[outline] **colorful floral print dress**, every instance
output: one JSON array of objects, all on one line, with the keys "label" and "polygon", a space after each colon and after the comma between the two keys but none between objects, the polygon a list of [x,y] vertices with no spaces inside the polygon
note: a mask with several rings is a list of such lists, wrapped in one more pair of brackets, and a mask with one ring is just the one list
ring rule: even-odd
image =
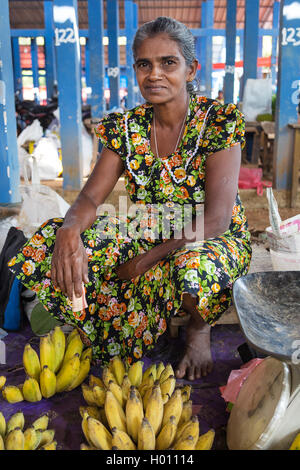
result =
[{"label": "colorful floral print dress", "polygon": [[119,354],[130,363],[140,359],[157,341],[166,330],[169,318],[180,313],[183,293],[189,293],[197,297],[199,315],[212,326],[232,303],[232,287],[235,280],[248,272],[251,256],[250,236],[243,207],[237,192],[229,230],[216,238],[199,241],[172,252],[142,275],[128,281],[120,280],[114,271],[117,266],[146,251],[169,238],[195,216],[205,201],[205,163],[209,155],[239,143],[244,146],[244,117],[233,104],[222,105],[217,101],[191,94],[184,134],[176,153],[160,159],[155,158],[150,147],[150,137],[153,109],[150,104],[143,104],[125,113],[112,113],[103,118],[97,128],[96,133],[103,145],[117,153],[123,161],[126,188],[135,210],[133,214],[117,212],[104,214],[98,217],[94,224],[81,235],[88,257],[89,283],[85,285],[85,293],[88,307],[73,314],[71,301],[52,285],[50,271],[56,231],[63,224],[63,219],[52,219],[45,222],[23,248],[9,263],[12,270],[26,287],[35,291],[40,301],[55,318],[77,327],[92,346],[95,358],[104,364],[113,356]]}]

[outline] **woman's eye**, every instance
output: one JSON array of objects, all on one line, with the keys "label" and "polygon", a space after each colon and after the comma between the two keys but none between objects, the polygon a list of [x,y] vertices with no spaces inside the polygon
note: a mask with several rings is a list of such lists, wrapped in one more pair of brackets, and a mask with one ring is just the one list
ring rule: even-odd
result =
[{"label": "woman's eye", "polygon": [[175,63],[175,61],[171,59],[169,59],[165,61],[164,64],[167,65],[174,65]]}]

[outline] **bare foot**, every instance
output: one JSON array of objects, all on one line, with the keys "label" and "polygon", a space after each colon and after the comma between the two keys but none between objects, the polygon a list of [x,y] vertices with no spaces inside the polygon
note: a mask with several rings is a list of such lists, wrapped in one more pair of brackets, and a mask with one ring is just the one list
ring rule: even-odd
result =
[{"label": "bare foot", "polygon": [[193,314],[187,327],[186,334],[186,345],[184,354],[177,367],[175,373],[177,378],[185,378],[191,381],[195,380],[207,375],[212,371],[213,365],[210,346],[210,333],[211,327],[206,323],[202,319],[199,314]]}]

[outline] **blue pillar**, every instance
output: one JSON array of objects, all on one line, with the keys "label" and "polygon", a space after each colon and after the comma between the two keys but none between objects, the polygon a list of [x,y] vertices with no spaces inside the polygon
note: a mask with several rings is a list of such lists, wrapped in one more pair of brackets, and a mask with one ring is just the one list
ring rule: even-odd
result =
[{"label": "blue pillar", "polygon": [[[212,34],[208,31],[200,40],[200,47],[198,50],[200,60],[201,68],[199,75],[200,79],[200,87],[201,89],[207,97],[211,97],[212,81]],[[207,0],[204,2],[202,2],[201,13],[201,28],[211,30],[214,25],[214,0]]]},{"label": "blue pillar", "polygon": [[226,21],[226,63],[225,67],[224,90],[224,99],[225,103],[233,102],[234,98],[234,88],[235,68],[236,46],[236,22],[237,0],[227,0]]},{"label": "blue pillar", "polygon": [[[272,85],[274,86],[276,85],[277,77],[276,65],[277,57],[277,51],[278,35],[273,34],[272,39],[272,50],[271,63],[271,67]],[[279,21],[280,9],[280,3],[279,1],[275,1],[273,7],[273,29],[278,30]]]},{"label": "blue pillar", "polygon": [[53,5],[55,33],[55,42],[57,62],[58,98],[60,121],[60,131],[62,150],[63,176],[63,190],[80,190],[82,186],[83,165],[82,150],[82,140],[81,136],[82,130],[81,95],[80,72],[80,50],[78,24],[77,0],[54,0]]},{"label": "blue pillar", "polygon": [[278,190],[283,189],[287,190],[291,189],[292,177],[293,149],[293,132],[287,125],[297,123],[297,106],[299,102],[300,74],[299,75],[300,55],[300,41],[296,34],[300,26],[300,21],[299,16],[295,15],[295,0],[281,0],[280,7],[279,51],[278,64],[278,82],[276,106],[274,162],[273,185]]},{"label": "blue pillar", "polygon": [[242,79],[243,84],[242,89],[243,91],[245,86],[247,79],[257,79],[257,67],[258,49],[259,27],[259,0],[245,0],[245,22],[244,45],[244,73]]},{"label": "blue pillar", "polygon": [[105,66],[104,61],[104,48],[103,44],[104,30],[103,0],[88,0],[89,41],[89,85],[92,89],[90,101],[92,118],[101,118],[105,112],[106,108],[105,104],[104,91]]},{"label": "blue pillar", "polygon": [[136,30],[134,26],[134,5],[132,0],[125,0],[124,9],[125,7],[125,22],[126,46],[126,62],[127,88],[128,92],[127,99],[127,108],[131,108],[135,106],[134,85],[135,87],[135,73],[133,67],[134,62],[132,50],[132,46],[134,37]]},{"label": "blue pillar", "polygon": [[12,41],[13,66],[14,78],[14,89],[18,94],[19,99],[22,100],[22,72],[20,60],[19,38],[17,37],[12,37],[11,41]]},{"label": "blue pillar", "polygon": [[32,67],[33,81],[34,101],[35,101],[39,102],[39,79],[38,58],[38,48],[36,40],[36,38],[31,38],[31,55]]},{"label": "blue pillar", "polygon": [[54,85],[57,79],[56,76],[56,63],[54,49],[54,37],[53,33],[54,29],[53,14],[53,2],[49,0],[44,0],[44,14],[45,34],[44,38],[45,44],[45,62],[47,97],[48,100],[53,97],[55,91],[54,89]]},{"label": "blue pillar", "polygon": [[120,84],[120,71],[119,48],[118,40],[119,36],[119,4],[118,0],[107,0],[107,20],[108,42],[109,40],[108,49],[108,64],[109,62],[108,72],[110,92],[110,108],[116,107],[120,107],[120,98],[119,94]]},{"label": "blue pillar", "polygon": [[10,34],[9,11],[8,0],[2,0],[0,12],[0,204],[10,204],[19,203],[21,199],[19,191],[19,184],[20,180],[18,155],[16,122],[15,113],[14,90],[13,67]]},{"label": "blue pillar", "polygon": [[86,39],[85,49],[85,78],[86,86],[89,87],[90,85],[90,72],[89,74],[90,66],[90,54],[89,45],[89,41],[90,40]]}]

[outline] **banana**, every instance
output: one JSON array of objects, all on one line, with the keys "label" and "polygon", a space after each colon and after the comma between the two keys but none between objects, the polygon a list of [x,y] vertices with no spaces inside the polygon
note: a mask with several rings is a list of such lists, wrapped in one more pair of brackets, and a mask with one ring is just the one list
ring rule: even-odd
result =
[{"label": "banana", "polygon": [[175,376],[175,373],[173,368],[171,364],[169,362],[165,367],[161,374],[159,379],[161,383],[165,381],[169,376]]},{"label": "banana", "polygon": [[173,450],[181,450],[179,451],[188,450],[193,450],[195,446],[195,441],[191,435],[186,438],[187,439],[177,441],[175,445],[173,446]]},{"label": "banana", "polygon": [[41,400],[42,396],[39,384],[37,380],[31,377],[27,377],[23,385],[22,392],[25,400],[31,402],[37,402]]},{"label": "banana", "polygon": [[39,450],[56,450],[57,446],[57,441],[53,441],[50,443],[46,444],[42,446]]},{"label": "banana", "polygon": [[128,377],[130,381],[131,385],[132,385],[138,388],[141,384],[143,375],[143,362],[141,361],[137,361],[130,366],[128,372]]},{"label": "banana", "polygon": [[100,450],[95,447],[86,445],[85,443],[81,443],[80,446],[80,450]]},{"label": "banana", "polygon": [[127,431],[129,435],[136,444],[138,440],[138,431],[141,425],[144,415],[143,404],[140,398],[135,391],[137,391],[136,387],[132,386],[130,392],[125,408],[126,420]]},{"label": "banana", "polygon": [[78,352],[69,360],[63,364],[57,375],[56,388],[56,393],[60,393],[66,390],[76,378],[79,372],[80,366],[80,356]]},{"label": "banana", "polygon": [[55,367],[55,354],[54,345],[51,339],[50,333],[46,334],[48,335],[42,336],[40,338],[40,365],[42,370],[45,365],[47,365],[54,373]]},{"label": "banana", "polygon": [[127,432],[126,423],[126,417],[124,411],[118,401],[110,390],[107,390],[105,399],[105,403],[104,407],[107,419],[110,429],[116,427],[122,431]]},{"label": "banana", "polygon": [[5,450],[5,447],[3,438],[0,434],[0,451],[3,450]]},{"label": "banana", "polygon": [[189,421],[181,428],[178,431],[176,437],[175,444],[179,440],[184,440],[188,438],[191,435],[196,443],[199,437],[199,423],[197,415],[193,415]]},{"label": "banana", "polygon": [[138,390],[142,398],[143,398],[145,394],[148,389],[153,387],[155,380],[154,376],[151,372],[142,382]]},{"label": "banana", "polygon": [[57,373],[60,368],[62,364],[65,352],[66,344],[66,338],[64,333],[60,327],[56,326],[52,332],[51,335],[51,339],[54,346],[55,357],[54,372],[55,373]]},{"label": "banana", "polygon": [[157,364],[153,363],[143,372],[142,379],[142,383],[144,383],[150,375],[151,373],[155,382],[156,378],[156,365]]},{"label": "banana", "polygon": [[90,416],[100,421],[101,421],[101,414],[99,408],[96,406],[80,406],[79,409],[80,414],[83,419],[83,417],[85,412],[87,412],[89,416]]},{"label": "banana", "polygon": [[109,429],[109,425],[106,415],[104,407],[98,408],[99,410],[100,416],[100,420],[104,426],[108,429]]},{"label": "banana", "polygon": [[39,444],[39,448],[46,445],[50,444],[53,440],[55,435],[55,430],[51,429],[46,429],[41,432],[41,439]]},{"label": "banana", "polygon": [[70,341],[68,345],[67,343],[65,354],[63,360],[62,367],[76,354],[78,354],[80,359],[83,349],[83,343],[79,334],[76,334]]},{"label": "banana", "polygon": [[117,382],[116,378],[114,374],[110,369],[108,366],[104,366],[102,372],[102,380],[104,383],[105,387],[107,387],[108,389],[109,383],[112,379],[116,384]]},{"label": "banana", "polygon": [[[154,385],[153,386],[148,388],[144,394],[143,398],[142,398],[144,410],[146,410],[146,408],[147,404],[152,392]],[[155,381],[154,383],[155,385],[157,381]]]},{"label": "banana", "polygon": [[128,375],[126,374],[125,374],[121,385],[122,393],[125,404],[129,396],[131,384],[131,382]]},{"label": "banana", "polygon": [[159,380],[162,373],[165,368],[165,366],[163,362],[162,361],[157,365],[156,374],[156,380]]},{"label": "banana", "polygon": [[125,366],[120,356],[114,356],[111,361],[110,368],[111,366],[111,371],[112,371],[116,379],[119,386],[121,386],[125,372]]},{"label": "banana", "polygon": [[110,390],[114,395],[120,404],[122,408],[124,407],[125,403],[123,397],[122,388],[117,384],[113,381],[110,381],[109,384],[108,390]]},{"label": "banana", "polygon": [[24,450],[35,450],[38,446],[40,442],[41,434],[41,432],[36,431],[34,427],[32,426],[27,428],[24,432]]},{"label": "banana", "polygon": [[86,378],[87,377],[90,370],[90,361],[89,357],[86,357],[86,358],[80,361],[80,366],[78,374],[74,381],[71,384],[67,389],[67,391],[70,391],[78,387]]},{"label": "banana", "polygon": [[175,375],[169,375],[166,380],[162,381],[160,379],[160,383],[162,394],[164,405],[168,400],[169,398],[173,393],[175,389],[176,384],[176,380]]},{"label": "banana", "polygon": [[199,436],[194,449],[197,450],[210,450],[213,444],[215,433],[214,429],[210,429],[205,433]]},{"label": "banana", "polygon": [[[94,385],[92,389],[93,398],[95,402],[95,404],[99,407],[103,407],[105,402],[106,393],[106,389],[101,387],[98,385]],[[116,383],[115,385],[117,385]]]},{"label": "banana", "polygon": [[153,386],[151,395],[149,397],[145,411],[145,416],[148,420],[152,427],[155,435],[156,436],[160,430],[164,414],[164,406],[160,386],[158,381],[157,384]]},{"label": "banana", "polygon": [[5,449],[8,450],[24,450],[24,435],[21,429],[19,428],[15,428],[14,430],[10,431],[7,435],[5,439]]},{"label": "banana", "polygon": [[162,422],[162,426],[164,426],[169,420],[170,416],[174,415],[175,416],[176,424],[177,425],[180,419],[180,418],[182,411],[183,405],[182,400],[181,393],[180,389],[177,389],[166,403],[165,402],[164,409]]},{"label": "banana", "polygon": [[136,446],[135,445],[128,434],[114,427],[112,430],[112,446],[114,446],[118,447],[118,450],[136,450]]},{"label": "banana", "polygon": [[90,439],[89,434],[88,428],[88,424],[87,420],[89,416],[88,412],[84,412],[83,415],[81,425],[82,430],[84,435],[86,439],[88,444],[91,446],[93,446],[93,445]]},{"label": "banana", "polygon": [[7,434],[14,429],[18,427],[19,428],[22,430],[23,430],[25,423],[24,415],[22,411],[19,411],[11,416],[9,420],[7,421],[6,434]]},{"label": "banana", "polygon": [[54,372],[46,365],[45,365],[42,370],[40,374],[40,385],[41,393],[44,398],[49,398],[55,394],[56,390],[56,376]]},{"label": "banana", "polygon": [[92,388],[88,385],[86,383],[82,383],[81,386],[83,397],[88,406],[97,406],[96,398],[95,397],[93,392],[93,388]]},{"label": "banana", "polygon": [[183,402],[188,401],[190,398],[191,393],[192,389],[192,386],[190,385],[185,385],[185,386],[181,388],[181,390]]},{"label": "banana", "polygon": [[189,400],[185,402],[183,402],[182,411],[178,424],[178,430],[179,430],[181,426],[190,420],[192,416],[192,402],[193,401]]},{"label": "banana", "polygon": [[39,379],[41,369],[39,357],[37,353],[31,346],[28,342],[24,347],[23,356],[23,364],[25,371],[27,375],[34,378],[38,381]]},{"label": "banana", "polygon": [[6,382],[6,377],[4,376],[0,376],[0,390],[3,388]]},{"label": "banana", "polygon": [[17,386],[11,385],[6,385],[2,390],[2,394],[4,399],[10,403],[17,403],[23,401],[24,399],[22,392]]},{"label": "banana", "polygon": [[2,412],[0,410],[0,436],[4,437],[6,433],[7,423],[6,425],[6,420]]},{"label": "banana", "polygon": [[92,374],[89,375],[89,380],[88,384],[92,389],[94,385],[97,385],[103,388],[105,387],[104,383],[101,378],[97,377]]},{"label": "banana", "polygon": [[104,450],[111,450],[112,446],[112,435],[105,427],[101,422],[89,416],[88,415],[87,422],[87,426],[89,438],[93,446],[97,447],[97,449]]},{"label": "banana", "polygon": [[79,359],[83,360],[88,357],[92,363],[92,347],[88,347],[84,349],[81,355],[81,358]]},{"label": "banana", "polygon": [[174,441],[176,433],[177,428],[176,424],[176,420],[175,416],[172,415],[163,427],[157,437],[156,442],[156,450],[165,450],[170,448]]},{"label": "banana", "polygon": [[46,415],[41,415],[40,417],[35,420],[32,424],[35,430],[43,430],[47,429],[49,422],[49,417]]},{"label": "banana", "polygon": [[73,338],[74,336],[79,335],[79,333],[77,329],[78,328],[74,328],[67,336],[66,340],[66,344],[70,344],[69,343]]},{"label": "banana", "polygon": [[137,449],[140,450],[154,450],[155,448],[155,434],[153,429],[147,418],[144,417],[141,424],[140,428],[138,430],[138,442]]}]

